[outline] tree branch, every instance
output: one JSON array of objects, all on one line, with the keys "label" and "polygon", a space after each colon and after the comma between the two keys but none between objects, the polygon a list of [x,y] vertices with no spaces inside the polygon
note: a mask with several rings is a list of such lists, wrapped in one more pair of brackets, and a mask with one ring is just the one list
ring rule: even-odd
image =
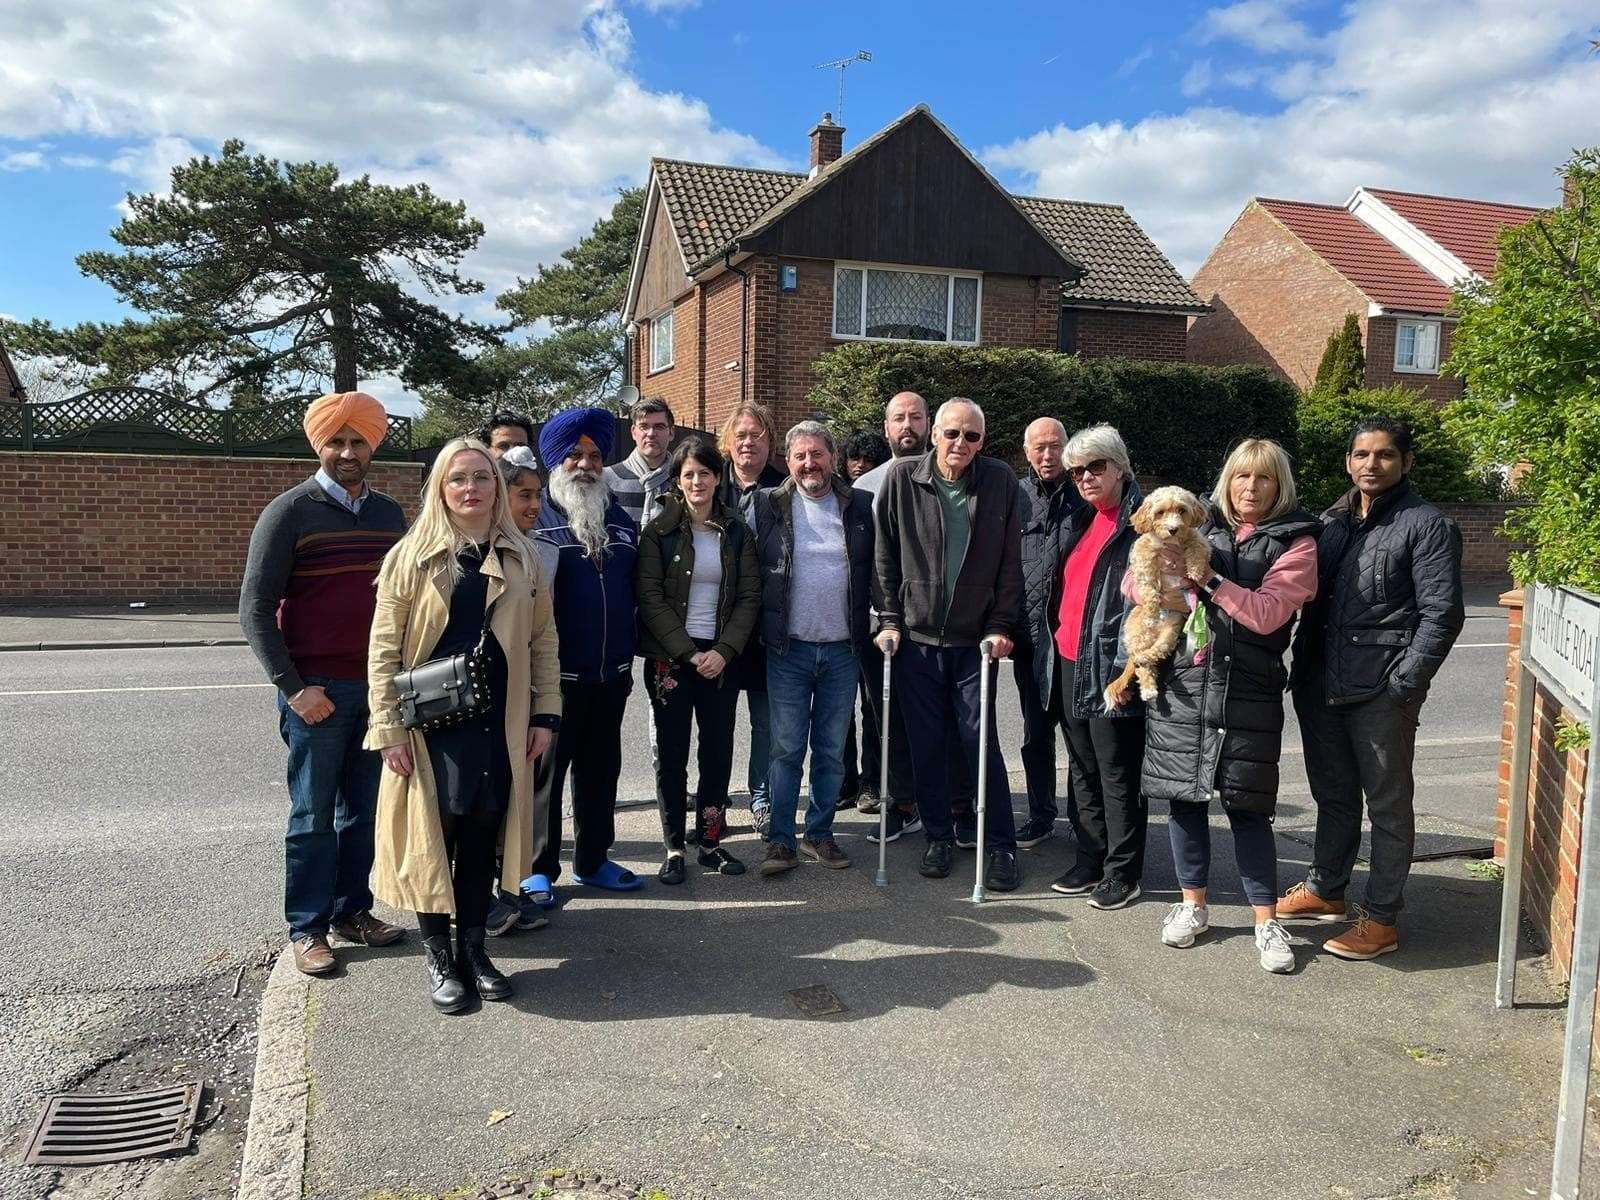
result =
[{"label": "tree branch", "polygon": [[1536,219],[1533,223],[1548,246],[1555,266],[1577,291],[1595,322],[1600,326],[1600,303],[1584,284],[1576,264],[1559,247],[1543,221]]}]

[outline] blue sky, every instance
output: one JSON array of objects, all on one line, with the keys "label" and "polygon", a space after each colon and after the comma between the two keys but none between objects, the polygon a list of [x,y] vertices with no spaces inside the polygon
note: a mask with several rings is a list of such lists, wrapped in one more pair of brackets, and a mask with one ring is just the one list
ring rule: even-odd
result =
[{"label": "blue sky", "polygon": [[875,59],[848,70],[846,147],[923,101],[1012,189],[1122,203],[1187,275],[1254,193],[1341,202],[1359,183],[1535,203],[1554,198],[1553,169],[1573,145],[1600,143],[1600,60],[1588,51],[1600,17],[1587,0],[1388,0],[989,4],[945,2],[776,4],[710,0],[503,0],[497,3],[241,0],[226,7],[172,0],[10,0],[0,51],[0,314],[65,322],[125,316],[107,287],[78,275],[73,255],[106,244],[123,193],[162,188],[170,166],[233,135],[282,158],[319,158],[390,181],[426,180],[442,195],[465,199],[489,233],[467,267],[497,291],[555,257],[608,208],[619,185],[643,182],[651,154],[772,166],[803,167],[807,129],[836,106],[836,75],[814,64],[869,48]]}]

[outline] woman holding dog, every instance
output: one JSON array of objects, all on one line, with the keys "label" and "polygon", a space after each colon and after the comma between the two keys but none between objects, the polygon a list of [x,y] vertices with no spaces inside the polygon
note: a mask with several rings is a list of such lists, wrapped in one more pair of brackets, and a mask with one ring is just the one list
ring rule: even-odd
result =
[{"label": "woman holding dog", "polygon": [[1316,593],[1318,520],[1300,509],[1288,454],[1271,439],[1247,439],[1229,454],[1211,496],[1211,518],[1201,531],[1211,548],[1209,568],[1202,577],[1192,576],[1175,550],[1163,549],[1169,573],[1190,579],[1205,621],[1192,621],[1175,657],[1163,669],[1158,697],[1146,705],[1142,789],[1147,799],[1168,801],[1171,808],[1169,831],[1182,898],[1167,914],[1160,937],[1167,946],[1188,947],[1208,929],[1207,892],[1210,865],[1209,802],[1219,800],[1229,821],[1244,891],[1255,912],[1255,942],[1264,971],[1291,972],[1296,963],[1285,931],[1276,918],[1277,862],[1272,823],[1277,798],[1286,671],[1283,660],[1297,611]]},{"label": "woman holding dog", "polygon": [[[461,1012],[475,993],[484,1001],[506,1001],[513,989],[483,948],[498,847],[504,845],[500,887],[514,895],[534,849],[534,761],[548,749],[562,709],[551,598],[534,551],[511,516],[505,488],[487,446],[471,438],[445,444],[428,475],[418,521],[388,553],[379,572],[368,660],[370,721],[365,746],[383,755],[372,891],[387,904],[417,913],[433,1004],[443,1013]],[[397,673],[464,654],[475,662],[471,673],[485,684],[486,704],[428,732],[403,716]],[[458,940],[450,942],[452,916]]]},{"label": "woman holding dog", "polygon": [[1054,692],[1069,755],[1074,802],[1068,806],[1077,844],[1075,865],[1051,885],[1065,895],[1088,895],[1092,907],[1116,910],[1140,896],[1148,810],[1139,787],[1146,729],[1138,700],[1108,710],[1102,694],[1115,673],[1124,608],[1120,587],[1135,534],[1130,519],[1143,500],[1122,437],[1111,425],[1098,425],[1078,431],[1068,442],[1063,455],[1071,482],[1086,503],[1072,513],[1045,551],[1052,587],[1032,635],[1035,647],[1055,646],[1055,654],[1036,653],[1033,661],[1042,704],[1050,711]]}]

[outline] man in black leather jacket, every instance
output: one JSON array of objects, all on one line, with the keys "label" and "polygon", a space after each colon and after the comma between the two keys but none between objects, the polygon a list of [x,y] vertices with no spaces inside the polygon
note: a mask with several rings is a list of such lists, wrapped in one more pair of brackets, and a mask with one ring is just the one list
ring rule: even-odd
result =
[{"label": "man in black leather jacket", "polygon": [[1357,908],[1355,924],[1322,948],[1345,959],[1367,960],[1398,949],[1397,924],[1415,841],[1413,764],[1418,716],[1432,680],[1462,629],[1461,535],[1456,525],[1414,491],[1408,477],[1415,460],[1408,427],[1384,417],[1362,421],[1353,433],[1345,464],[1355,487],[1325,513],[1318,543],[1319,586],[1316,599],[1307,607],[1295,640],[1291,685],[1303,739],[1308,778],[1318,812],[1313,861],[1306,883],[1292,888],[1279,906],[1280,920],[1339,921],[1347,915],[1344,897],[1359,848],[1363,797],[1372,826],[1372,847],[1364,910]]}]

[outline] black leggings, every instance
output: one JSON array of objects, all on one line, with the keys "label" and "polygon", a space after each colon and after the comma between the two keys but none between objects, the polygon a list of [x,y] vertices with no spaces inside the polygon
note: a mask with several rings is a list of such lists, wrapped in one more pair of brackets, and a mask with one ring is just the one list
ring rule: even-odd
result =
[{"label": "black leggings", "polygon": [[[1238,811],[1223,806],[1233,832],[1236,861],[1246,897],[1253,906],[1275,905],[1277,898],[1277,860],[1272,822],[1266,815]],[[1208,804],[1172,801],[1169,830],[1177,876],[1181,887],[1197,890],[1208,887],[1211,856]]]},{"label": "black leggings", "polygon": [[[496,856],[504,814],[491,811],[457,816],[441,806],[440,816],[447,857],[453,864],[453,885],[457,925],[464,930],[485,926],[491,890],[496,874]],[[449,934],[450,916],[445,914],[417,913],[419,930],[424,938]]]}]

